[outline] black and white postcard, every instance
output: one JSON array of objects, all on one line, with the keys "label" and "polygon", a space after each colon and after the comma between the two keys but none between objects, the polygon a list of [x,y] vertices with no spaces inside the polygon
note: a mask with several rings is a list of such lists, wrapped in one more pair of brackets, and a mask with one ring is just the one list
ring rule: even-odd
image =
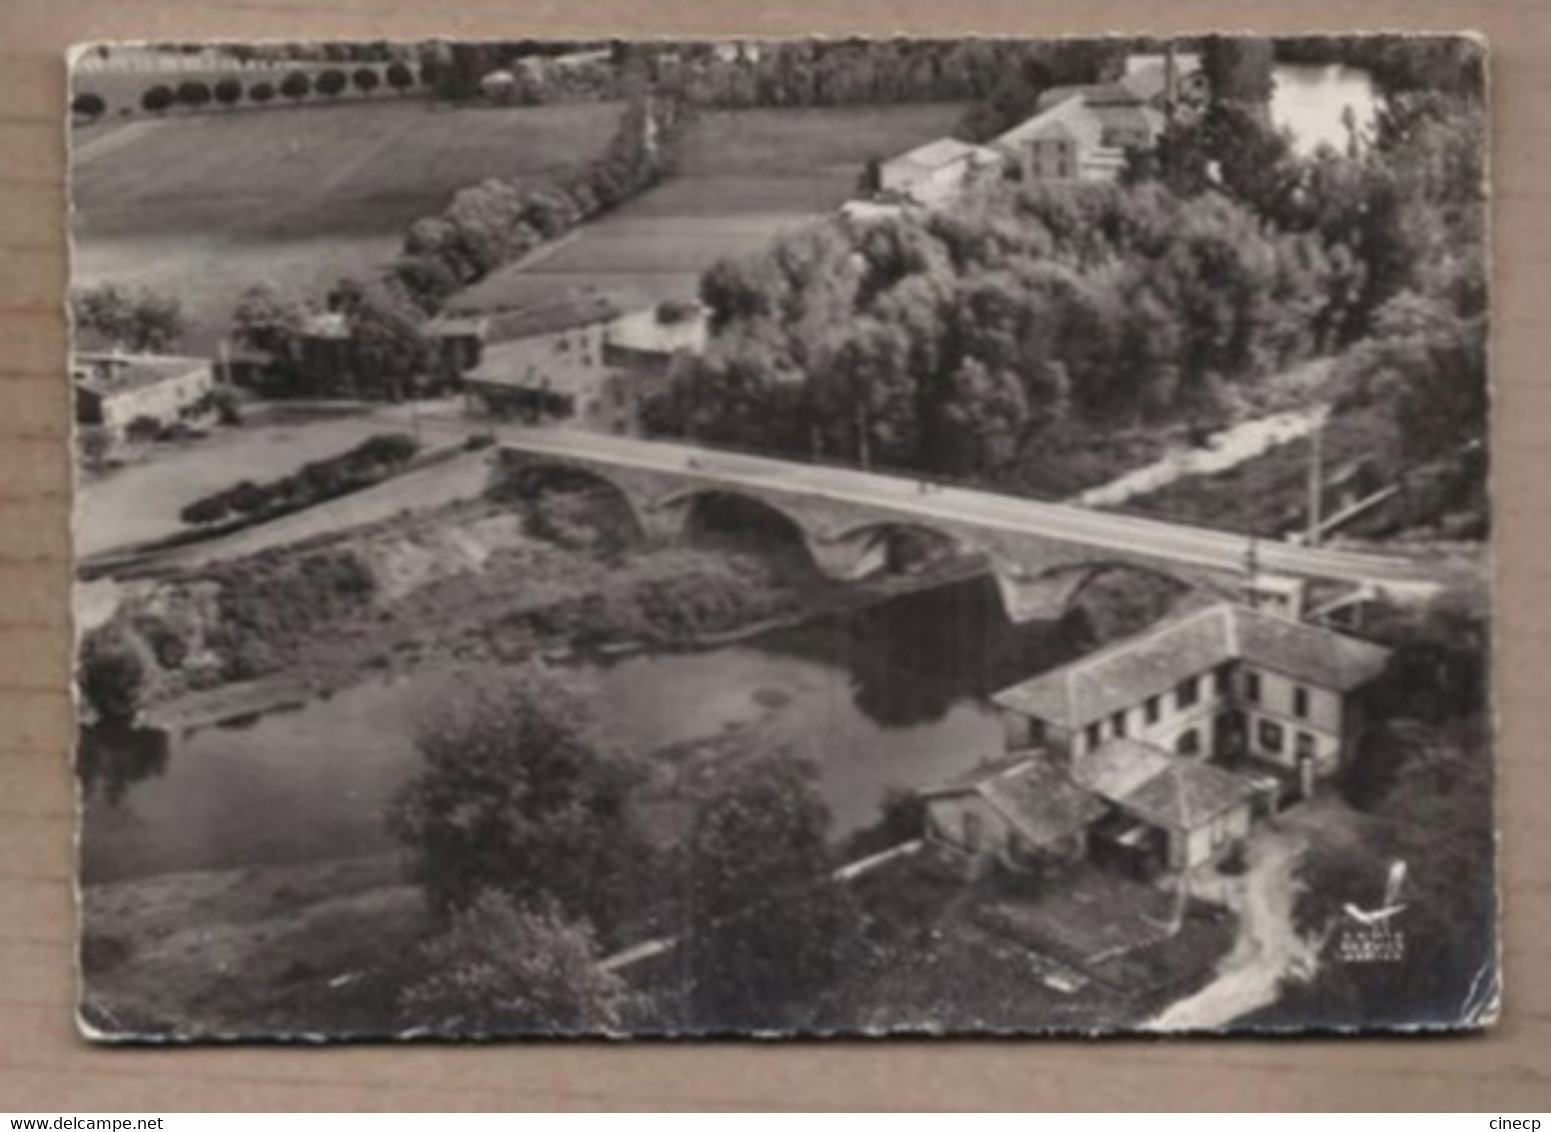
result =
[{"label": "black and white postcard", "polygon": [[889,40],[90,44],[71,52],[69,149],[82,1029],[97,1040],[1056,1034],[1456,1029],[1489,1025],[1500,1010],[1493,783],[1486,44],[1474,36],[1199,36],[1172,38]]}]

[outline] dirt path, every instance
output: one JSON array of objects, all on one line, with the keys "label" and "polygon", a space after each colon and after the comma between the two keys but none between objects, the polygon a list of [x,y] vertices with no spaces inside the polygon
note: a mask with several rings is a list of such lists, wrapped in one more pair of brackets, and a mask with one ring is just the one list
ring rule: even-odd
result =
[{"label": "dirt path", "polygon": [[1265,829],[1250,845],[1250,869],[1241,877],[1226,882],[1228,902],[1241,917],[1240,935],[1232,951],[1222,960],[1215,978],[1202,990],[1170,1006],[1144,1026],[1156,1030],[1198,1030],[1216,1028],[1276,1000],[1282,978],[1295,970],[1308,968],[1315,960],[1314,949],[1294,929],[1292,914],[1299,887],[1294,873],[1306,843],[1296,832]]}]

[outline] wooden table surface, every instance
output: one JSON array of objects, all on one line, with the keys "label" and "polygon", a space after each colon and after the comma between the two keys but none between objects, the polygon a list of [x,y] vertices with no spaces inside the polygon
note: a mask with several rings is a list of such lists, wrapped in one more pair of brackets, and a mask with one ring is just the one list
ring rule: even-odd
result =
[{"label": "wooden table surface", "polygon": [[[1536,375],[1551,349],[1543,287],[1551,288],[1551,7],[1540,0],[1356,3],[1058,0],[715,2],[449,0],[445,5],[364,0],[9,0],[0,6],[0,1111],[161,1112],[208,1109],[843,1108],[1304,1108],[1469,1109],[1508,1113],[1551,1108],[1551,851],[1551,758],[1534,738],[1551,719],[1548,574],[1533,534],[1551,515],[1551,387]],[[1211,30],[1479,30],[1491,39],[1494,124],[1494,339],[1500,616],[1498,663],[1506,989],[1503,1021],[1487,1036],[1409,1039],[1001,1041],[749,1044],[538,1044],[497,1047],[232,1048],[173,1050],[94,1049],[76,1035],[73,1022],[73,795],[68,763],[68,587],[70,474],[62,296],[65,284],[64,47],[88,39],[487,37],[642,35],[800,35],[805,33],[1026,34]]]}]

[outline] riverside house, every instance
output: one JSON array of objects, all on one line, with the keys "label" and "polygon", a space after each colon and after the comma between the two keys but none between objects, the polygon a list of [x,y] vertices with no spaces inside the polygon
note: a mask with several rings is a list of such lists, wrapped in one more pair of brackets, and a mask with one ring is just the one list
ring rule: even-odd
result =
[{"label": "riverside house", "polygon": [[[1083,852],[1117,859],[1140,872],[1194,868],[1222,854],[1248,834],[1255,810],[1272,810],[1286,798],[1308,796],[1350,758],[1364,726],[1361,691],[1383,671],[1390,653],[1377,645],[1246,605],[1223,602],[1173,618],[1150,630],[994,695],[1004,717],[1008,755],[1039,767],[1017,773],[1046,778],[1059,771],[1087,797],[1104,803],[1082,833]],[[932,838],[975,856],[986,853],[985,820],[966,821],[945,800],[959,796],[938,790],[924,793]],[[1036,845],[1012,823],[992,854],[1009,861]]]}]

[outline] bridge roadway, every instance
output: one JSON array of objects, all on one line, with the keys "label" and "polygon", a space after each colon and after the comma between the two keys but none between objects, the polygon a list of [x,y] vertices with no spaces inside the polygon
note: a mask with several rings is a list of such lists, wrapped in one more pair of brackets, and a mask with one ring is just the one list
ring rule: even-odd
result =
[{"label": "bridge roadway", "polygon": [[536,456],[669,474],[674,477],[705,480],[714,485],[824,499],[923,520],[982,527],[1087,546],[1123,557],[1141,555],[1215,572],[1244,575],[1252,546],[1259,569],[1267,574],[1384,587],[1439,587],[1459,567],[1425,557],[1315,547],[1062,504],[1037,501],[975,489],[929,484],[903,477],[668,443],[569,430],[508,427],[500,428],[500,445]]}]

